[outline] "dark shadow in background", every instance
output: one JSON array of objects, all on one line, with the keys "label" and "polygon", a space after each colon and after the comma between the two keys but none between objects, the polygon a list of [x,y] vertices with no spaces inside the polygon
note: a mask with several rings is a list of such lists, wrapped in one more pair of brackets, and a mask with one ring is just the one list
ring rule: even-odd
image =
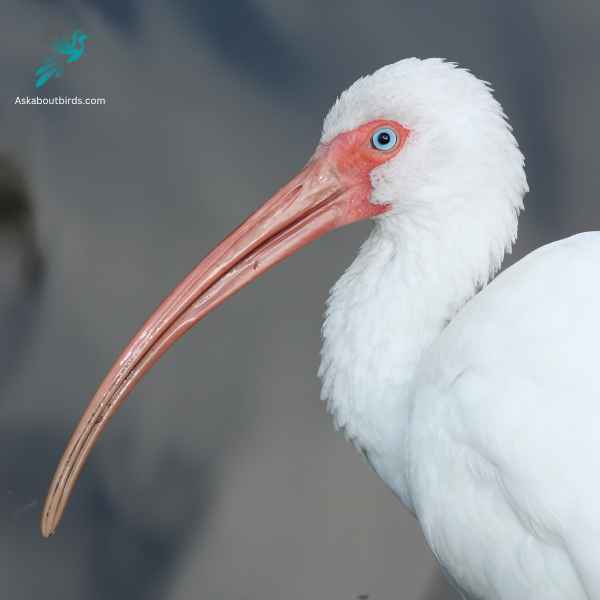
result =
[{"label": "dark shadow in background", "polygon": [[12,232],[16,234],[20,250],[23,277],[28,285],[38,285],[43,273],[43,258],[37,239],[32,204],[25,176],[14,159],[7,156],[0,155],[0,234],[5,235]]},{"label": "dark shadow in background", "polygon": [[[562,237],[566,232],[556,235],[556,229],[561,220],[561,204],[563,200],[560,165],[561,161],[560,146],[552,113],[553,102],[559,83],[554,61],[550,60],[552,50],[548,33],[542,30],[529,1],[520,3],[518,10],[509,2],[482,2],[482,8],[497,25],[493,30],[497,38],[497,45],[505,54],[503,63],[510,67],[510,74],[520,107],[524,108],[525,123],[510,116],[519,144],[526,158],[526,168],[529,181],[536,183],[526,198],[526,204],[543,203],[543,209],[536,211],[536,225],[551,231],[554,237]],[[511,43],[507,44],[499,37],[510,35]]]},{"label": "dark shadow in background", "polygon": [[3,339],[10,340],[9,344],[0,344],[0,391],[6,378],[11,375],[26,353],[39,313],[39,307],[44,276],[44,261],[37,237],[31,199],[24,174],[13,159],[0,155],[0,241],[3,250],[0,254],[0,329]]},{"label": "dark shadow in background", "polygon": [[181,503],[180,517],[171,522],[168,528],[150,527],[133,522],[129,514],[123,512],[120,506],[114,503],[114,497],[98,479],[94,484],[91,499],[90,523],[95,523],[91,533],[92,545],[90,558],[92,587],[96,592],[99,600],[106,598],[146,599],[163,598],[171,573],[193,537],[200,535],[215,487],[215,465],[212,460],[200,465],[196,462],[187,462],[179,455],[172,454],[163,456],[155,477],[155,489],[137,489],[138,493],[144,495],[149,503],[156,499],[156,494],[167,494],[174,489],[186,501]]},{"label": "dark shadow in background", "polygon": [[309,68],[306,62],[278,29],[269,15],[264,13],[260,6],[250,0],[221,0],[217,2],[189,0],[176,0],[175,4],[180,5],[186,17],[198,31],[202,38],[207,40],[215,52],[243,77],[254,79],[257,83],[267,87],[274,93],[283,95],[288,99],[293,99],[308,81]]},{"label": "dark shadow in background", "polygon": [[[217,56],[225,61],[241,76],[253,79],[259,84],[267,87],[273,93],[282,95],[292,101],[309,80],[309,66],[300,53],[289,43],[268,14],[257,4],[251,0],[222,0],[215,2],[208,0],[175,0],[170,4],[176,12],[180,12],[184,18],[211,47]],[[131,35],[136,33],[142,3],[138,0],[84,0],[95,8],[108,22],[119,30]],[[50,0],[37,0],[45,2]]]},{"label": "dark shadow in background", "polygon": [[[150,489],[136,489],[136,493],[145,497],[148,505],[174,490],[182,498],[181,509],[167,528],[137,526],[117,504],[92,456],[87,470],[90,484],[79,486],[77,500],[70,509],[71,527],[67,525],[61,533],[64,542],[73,544],[85,558],[88,579],[92,582],[87,599],[125,598],[129,600],[159,598],[163,596],[165,583],[191,537],[198,535],[215,488],[215,462],[211,456],[204,464],[190,463],[176,453],[167,453],[156,468]],[[0,399],[6,382],[27,356],[39,319],[47,261],[41,251],[35,226],[34,209],[25,174],[11,157],[0,155],[0,240],[3,250],[0,254],[0,329],[4,343],[0,344]],[[0,463],[0,481],[10,482],[10,490],[0,494],[0,512],[3,516],[2,533],[18,539],[19,531],[9,533],[6,529],[23,527],[22,516],[31,511],[38,513],[42,508],[39,499],[44,497],[46,490],[36,487],[45,484],[56,465],[56,458],[48,449],[62,448],[70,432],[56,427],[20,423],[7,425],[0,419],[1,458]],[[89,547],[81,547],[81,537],[91,540]],[[123,456],[128,455],[128,447],[122,447]],[[52,545],[47,545],[43,551],[52,552]],[[126,438],[119,443],[127,446]],[[39,539],[37,530],[32,537]]]},{"label": "dark shadow in background", "polygon": [[[136,0],[83,0],[85,4],[89,5],[106,19],[109,24],[122,32],[127,32],[129,35],[135,33],[138,24],[140,12],[140,3]],[[79,11],[73,3],[68,0],[33,0],[41,5],[56,7],[66,12],[71,12],[73,17],[72,22],[77,23],[78,19],[77,15]]]},{"label": "dark shadow in background", "polygon": [[120,30],[131,33],[135,32],[138,24],[140,7],[139,3],[134,0],[86,0],[87,3],[91,5],[101,14],[114,26]]},{"label": "dark shadow in background", "polygon": [[[186,487],[186,496],[189,500],[188,513],[165,535],[159,535],[158,530],[137,527],[113,504],[103,477],[94,460],[88,465],[89,485],[79,486],[77,499],[70,507],[69,522],[62,529],[60,538],[40,547],[40,554],[61,553],[61,545],[70,547],[77,556],[77,560],[66,559],[74,564],[84,562],[84,576],[91,582],[86,588],[86,600],[101,600],[121,598],[147,600],[164,597],[163,587],[187,540],[197,533],[197,524],[207,507],[212,478],[211,466],[184,465],[179,457],[165,457],[162,467],[165,471],[163,481],[191,481],[195,484]],[[32,512],[38,515],[42,508],[39,499],[44,497],[46,489],[39,489],[40,483],[45,484],[55,465],[55,458],[47,449],[62,447],[67,432],[40,426],[8,427],[0,421],[0,437],[4,449],[0,461],[0,481],[10,481],[11,489],[0,494],[0,513],[7,518],[2,518],[2,534],[15,540],[24,535],[23,527],[27,521],[37,526],[37,520],[25,519]],[[60,590],[59,573],[54,569],[36,571],[35,578],[53,590]],[[36,583],[23,581],[21,587],[33,594],[39,592]],[[72,567],[65,566],[67,573]]]}]

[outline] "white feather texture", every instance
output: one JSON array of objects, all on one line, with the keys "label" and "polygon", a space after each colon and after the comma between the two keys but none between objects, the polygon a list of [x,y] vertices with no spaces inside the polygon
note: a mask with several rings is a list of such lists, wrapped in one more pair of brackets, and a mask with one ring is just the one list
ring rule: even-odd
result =
[{"label": "white feather texture", "polygon": [[598,269],[600,262],[600,234],[586,234],[539,249],[506,271],[486,288],[517,236],[517,218],[527,186],[521,154],[505,118],[488,85],[453,64],[437,59],[406,59],[357,81],[340,97],[324,121],[322,143],[374,119],[395,119],[411,131],[403,151],[372,173],[372,202],[392,202],[392,210],[377,218],[374,229],[353,263],[331,290],[324,326],[321,368],[322,392],[337,425],[363,452],[373,467],[418,518],[434,554],[465,597],[506,600],[600,599],[600,516],[597,475],[600,470],[600,387],[595,358],[600,325]]},{"label": "white feather texture", "polygon": [[[412,132],[399,155],[372,173],[372,202],[392,202],[393,210],[377,220],[375,228],[356,260],[331,291],[324,331],[321,372],[323,392],[338,425],[363,448],[370,444],[360,442],[360,419],[373,417],[371,409],[377,402],[371,397],[374,373],[383,369],[396,386],[409,383],[421,353],[470,296],[498,270],[505,252],[511,248],[517,234],[517,218],[527,186],[522,157],[499,104],[494,99],[487,85],[466,71],[440,59],[419,60],[412,57],[382,68],[370,76],[360,79],[341,95],[324,121],[322,144],[369,121],[382,118],[397,120]],[[374,365],[362,355],[370,348]]]}]

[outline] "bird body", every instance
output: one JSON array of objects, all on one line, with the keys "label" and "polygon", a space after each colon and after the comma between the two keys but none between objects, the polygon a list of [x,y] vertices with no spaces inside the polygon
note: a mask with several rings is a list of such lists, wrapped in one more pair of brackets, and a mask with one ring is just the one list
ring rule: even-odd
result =
[{"label": "bird body", "polygon": [[331,290],[324,324],[321,365],[322,395],[336,423],[420,522],[426,539],[446,573],[465,598],[492,600],[543,600],[600,598],[600,515],[595,474],[599,472],[600,390],[595,353],[600,326],[599,295],[600,233],[585,233],[538,249],[493,280],[516,238],[518,216],[527,187],[523,158],[504,115],[486,83],[453,64],[437,59],[406,59],[357,81],[338,99],[325,120],[320,145],[305,168],[206,257],[158,308],[122,353],[96,393],[68,445],[52,483],[41,520],[44,536],[54,532],[78,475],[99,433],[139,379],[180,336],[238,289],[305,244],[332,229],[365,218],[374,218],[374,229],[350,267]]},{"label": "bird body", "polygon": [[[597,302],[600,286],[594,275],[600,262],[600,232],[582,234],[539,248],[498,276],[457,310],[445,296],[422,303],[399,284],[404,278],[380,276],[351,268],[333,291],[324,330],[325,341],[323,362],[324,396],[335,395],[329,405],[337,424],[367,457],[370,464],[419,520],[428,542],[447,574],[469,598],[504,599],[600,598],[599,575],[595,567],[600,550],[600,508],[594,500],[597,486],[589,474],[600,470],[600,414],[596,400],[600,395],[600,385],[594,351],[600,324]],[[407,269],[405,253],[384,252],[385,242],[378,244],[376,253],[389,273],[397,259]],[[391,300],[417,304],[406,311],[413,328],[398,320]],[[422,283],[409,282],[425,292],[433,278],[424,275]],[[376,242],[370,239],[363,251],[370,255]],[[359,348],[369,348],[368,357]]]},{"label": "bird body", "polygon": [[416,371],[409,402],[409,421],[403,455],[408,504],[418,517],[429,544],[442,565],[468,597],[492,599],[559,598],[579,599],[600,597],[600,576],[598,572],[600,510],[595,499],[597,486],[592,475],[600,468],[597,397],[600,392],[594,348],[600,321],[596,305],[599,287],[594,275],[600,256],[600,233],[584,234],[545,246],[514,265],[466,304],[426,351]]}]

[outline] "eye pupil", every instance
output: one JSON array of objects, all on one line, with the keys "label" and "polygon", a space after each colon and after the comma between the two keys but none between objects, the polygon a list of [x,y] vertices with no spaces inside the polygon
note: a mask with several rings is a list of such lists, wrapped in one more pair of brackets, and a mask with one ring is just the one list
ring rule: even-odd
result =
[{"label": "eye pupil", "polygon": [[384,146],[388,144],[390,144],[389,143],[391,139],[390,134],[386,132],[382,132],[378,134],[377,139],[377,140],[379,144]]}]

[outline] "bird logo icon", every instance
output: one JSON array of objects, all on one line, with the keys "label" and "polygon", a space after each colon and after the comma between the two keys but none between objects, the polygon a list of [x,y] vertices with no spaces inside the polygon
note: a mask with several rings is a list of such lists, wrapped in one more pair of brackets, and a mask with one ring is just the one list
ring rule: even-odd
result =
[{"label": "bird logo icon", "polygon": [[86,34],[76,29],[72,34],[70,39],[60,39],[53,44],[53,54],[47,58],[43,65],[38,68],[35,72],[36,81],[35,88],[42,88],[51,78],[63,76],[64,70],[65,63],[73,63],[81,59],[84,55],[86,50],[85,43],[89,37]]}]

